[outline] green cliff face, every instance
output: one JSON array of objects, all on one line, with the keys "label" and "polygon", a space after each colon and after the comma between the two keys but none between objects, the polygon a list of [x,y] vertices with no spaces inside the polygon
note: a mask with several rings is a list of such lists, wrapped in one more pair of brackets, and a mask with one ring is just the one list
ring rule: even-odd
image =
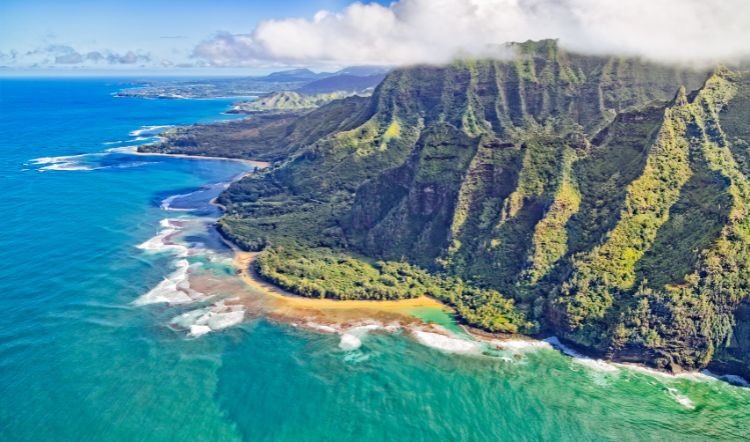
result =
[{"label": "green cliff face", "polygon": [[[603,357],[644,362],[670,369],[703,367],[711,362],[748,373],[750,360],[750,270],[750,181],[750,75],[721,68],[711,72],[682,70],[631,59],[585,56],[563,52],[552,40],[514,45],[518,56],[507,61],[473,60],[442,67],[422,66],[393,71],[366,102],[339,120],[338,126],[296,145],[288,157],[270,170],[237,183],[220,197],[229,210],[221,222],[222,231],[247,248],[266,248],[276,259],[260,260],[260,273],[302,293],[339,298],[351,296],[321,289],[326,279],[343,277],[354,285],[347,293],[376,292],[387,299],[429,293],[452,304],[467,322],[490,330],[548,331]],[[426,270],[439,290],[430,293],[415,275]],[[363,256],[383,261],[374,265]]]}]

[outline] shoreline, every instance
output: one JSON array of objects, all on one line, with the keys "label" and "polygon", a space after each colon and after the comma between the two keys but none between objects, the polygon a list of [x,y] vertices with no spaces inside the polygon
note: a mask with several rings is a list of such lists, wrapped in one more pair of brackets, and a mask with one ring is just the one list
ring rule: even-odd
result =
[{"label": "shoreline", "polygon": [[[346,310],[365,310],[373,312],[408,314],[407,310],[411,308],[434,308],[446,311],[452,311],[451,307],[425,295],[415,298],[396,300],[344,300],[309,298],[301,296],[285,290],[259,277],[252,269],[252,264],[255,258],[260,252],[248,252],[243,250],[216,228],[220,240],[233,251],[233,263],[236,273],[245,284],[264,295],[274,300],[279,301],[294,309],[339,311]],[[177,154],[158,154],[165,156],[174,156],[197,159],[231,160],[240,161],[255,165],[259,169],[270,166],[270,163],[252,160],[197,156]],[[231,184],[255,172],[254,170],[242,174],[228,182]],[[225,213],[226,208],[214,199],[210,203]],[[150,155],[152,154],[137,152],[138,155]]]},{"label": "shoreline", "polygon": [[234,250],[234,258],[233,263],[238,275],[247,285],[276,300],[280,300],[294,308],[332,310],[368,310],[386,312],[405,312],[404,309],[425,307],[436,308],[448,311],[449,307],[431,298],[424,296],[400,300],[386,300],[382,301],[372,300],[343,300],[310,298],[297,295],[287,291],[259,277],[251,268],[253,261],[259,252],[244,252],[225,238],[222,239]]},{"label": "shoreline", "polygon": [[[309,298],[289,292],[259,277],[252,269],[252,264],[259,252],[245,252],[217,229],[220,239],[233,252],[232,265],[243,284],[270,300],[282,304],[276,308],[285,312],[267,312],[271,318],[275,318],[295,326],[301,325],[294,321],[308,321],[309,329],[331,331],[338,333],[346,333],[346,327],[342,328],[347,322],[350,327],[356,327],[369,321],[381,319],[385,316],[392,320],[394,315],[398,317],[408,317],[432,329],[433,323],[424,321],[407,311],[416,308],[433,308],[451,312],[451,307],[427,296],[400,300],[344,300]],[[713,372],[707,367],[700,370],[688,370],[677,372],[655,368],[645,364],[598,358],[568,347],[553,336],[543,339],[517,334],[500,334],[488,332],[456,322],[458,326],[475,342],[502,346],[522,342],[532,346],[548,346],[572,358],[608,371],[619,368],[629,369],[657,376],[664,376],[672,378],[694,378],[701,377],[710,378],[747,389],[747,379],[733,373]],[[202,160],[238,161],[253,165],[256,169],[242,174],[229,181],[230,185],[259,169],[269,167],[271,163],[253,160],[181,154],[136,152],[131,152],[136,155],[149,156],[162,156]],[[451,338],[452,333],[442,330],[440,325],[434,332]],[[345,315],[356,311],[366,314],[355,319]],[[210,203],[225,213],[225,208],[214,199]],[[323,324],[311,323],[310,319],[323,320]],[[743,382],[731,382],[730,378],[738,378]]]},{"label": "shoreline", "polygon": [[[714,372],[708,367],[698,370],[687,370],[676,372],[655,368],[646,364],[597,358],[577,351],[560,342],[555,335],[543,339],[517,334],[500,334],[492,333],[457,323],[460,328],[474,341],[497,346],[504,349],[512,349],[519,345],[532,347],[553,349],[568,357],[593,369],[608,372],[620,369],[630,370],[654,376],[661,376],[672,379],[686,379],[705,380],[712,379],[723,382],[742,388],[747,388],[750,383],[740,375],[732,373]],[[392,313],[408,315],[408,308],[430,307],[451,311],[450,307],[426,296],[395,301],[349,300],[319,299],[303,297],[287,291],[259,277],[251,268],[252,263],[259,252],[245,252],[222,236],[222,240],[234,251],[233,264],[242,281],[252,288],[271,298],[282,302],[293,309],[302,311],[323,310],[335,311],[350,310],[368,311],[374,313]],[[452,338],[458,337],[439,328],[430,331]],[[335,323],[325,323],[323,327],[332,326],[337,332],[346,333]],[[433,325],[414,317],[428,327]],[[290,322],[290,317],[283,322]],[[315,327],[307,327],[315,330]]]},{"label": "shoreline", "polygon": [[236,161],[252,165],[257,169],[264,169],[270,167],[272,163],[263,161],[254,160],[239,158],[218,157],[214,156],[207,156],[184,154],[163,153],[155,152],[139,152],[136,147],[126,151],[121,151],[121,153],[143,156],[157,156],[177,158],[200,160],[225,161]]}]

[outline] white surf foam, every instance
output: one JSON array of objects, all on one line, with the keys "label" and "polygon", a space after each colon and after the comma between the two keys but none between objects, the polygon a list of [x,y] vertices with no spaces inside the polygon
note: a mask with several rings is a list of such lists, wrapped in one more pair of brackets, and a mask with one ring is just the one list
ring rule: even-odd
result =
[{"label": "white surf foam", "polygon": [[682,406],[688,409],[695,409],[695,405],[693,401],[687,396],[682,394],[677,390],[673,388],[668,388],[665,390],[668,396],[669,396]]},{"label": "white surf foam", "polygon": [[189,311],[182,314],[172,319],[170,323],[184,329],[188,330],[188,336],[193,337],[198,337],[206,334],[210,332],[222,330],[241,323],[244,319],[245,311],[244,307],[236,304],[226,305],[225,300],[221,300],[210,306]]},{"label": "white surf foam", "polygon": [[191,193],[173,195],[166,198],[161,202],[160,207],[162,210],[169,211],[192,211],[192,209],[178,208],[174,208],[170,206],[176,199],[181,198],[187,197],[194,194],[196,192],[189,192]]},{"label": "white surf foam", "polygon": [[53,164],[39,168],[38,171],[40,172],[53,170],[58,171],[91,171],[101,169],[101,167],[86,166],[78,163],[72,162],[67,163],[61,163]]},{"label": "white surf foam", "polygon": [[181,229],[176,220],[170,219],[164,219],[160,221],[161,230],[153,237],[136,246],[138,248],[147,252],[154,253],[163,253],[167,252],[172,253],[179,257],[186,257],[189,253],[188,247],[180,244],[173,243],[168,239],[173,235],[178,233]]},{"label": "white surf foam", "polygon": [[594,359],[581,354],[575,350],[561,343],[557,337],[553,336],[543,340],[570,357],[575,362],[588,367],[592,369],[609,372],[615,372],[619,370],[615,365],[599,359]]},{"label": "white surf foam", "polygon": [[63,156],[51,157],[44,157],[36,158],[29,161],[32,163],[38,165],[60,163],[74,161],[78,159],[83,158],[90,155],[95,155],[93,154],[80,154],[78,155]]},{"label": "white surf foam", "polygon": [[331,326],[327,325],[320,324],[312,322],[307,322],[305,325],[307,328],[325,333],[337,333],[338,331],[337,329]]},{"label": "white surf foam", "polygon": [[199,337],[208,333],[212,331],[210,327],[203,325],[191,325],[189,329],[189,336],[194,337]]},{"label": "white surf foam", "polygon": [[124,153],[128,154],[137,152],[137,146],[135,146],[129,145],[131,146],[126,146],[111,148],[106,149],[106,152],[111,153]]},{"label": "white surf foam", "polygon": [[150,126],[143,126],[136,130],[131,131],[129,134],[132,137],[138,137],[146,135],[153,135],[151,136],[157,135],[167,129],[174,126],[168,125],[152,125]]},{"label": "white surf foam", "polygon": [[341,335],[341,339],[339,343],[339,348],[346,351],[349,351],[357,349],[362,346],[362,337],[368,333],[375,330],[382,329],[382,325],[378,324],[368,324],[365,325],[354,327],[347,330]]},{"label": "white surf foam", "polygon": [[520,353],[539,350],[540,349],[551,349],[552,347],[548,342],[531,340],[514,339],[512,340],[493,340],[489,342],[500,349],[516,353]]},{"label": "white surf foam", "polygon": [[160,303],[165,303],[171,305],[177,305],[191,303],[207,299],[206,295],[190,288],[189,273],[190,264],[186,259],[180,259],[175,264],[177,269],[163,280],[155,287],[145,294],[136,299],[133,304],[137,306]]},{"label": "white surf foam", "polygon": [[93,153],[89,154],[85,154],[53,157],[41,157],[30,160],[31,164],[42,166],[37,170],[41,172],[50,170],[65,171],[90,171],[102,168],[100,167],[85,164],[80,161],[84,158],[100,156],[105,155],[102,153]]},{"label": "white surf foam", "polygon": [[480,345],[475,342],[463,339],[451,337],[436,333],[419,330],[412,330],[411,332],[417,341],[423,345],[438,349],[443,351],[457,353],[469,353],[478,352],[480,349]]},{"label": "white surf foam", "polygon": [[156,162],[148,161],[132,161],[134,162],[130,162],[114,165],[112,166],[102,167],[105,168],[123,169],[134,168],[152,164],[157,164]]},{"label": "white surf foam", "polygon": [[362,342],[360,338],[356,336],[351,334],[345,333],[341,337],[339,344],[339,348],[346,351],[349,351],[357,349],[362,346]]}]

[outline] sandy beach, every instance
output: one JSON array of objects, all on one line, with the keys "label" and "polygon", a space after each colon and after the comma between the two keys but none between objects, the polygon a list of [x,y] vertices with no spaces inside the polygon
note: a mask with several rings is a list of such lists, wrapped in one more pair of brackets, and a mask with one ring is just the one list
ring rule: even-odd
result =
[{"label": "sandy beach", "polygon": [[342,300],[307,298],[291,293],[263,280],[252,271],[251,266],[253,261],[259,252],[249,252],[241,251],[235,248],[234,265],[239,275],[245,283],[257,290],[277,300],[281,300],[290,307],[304,309],[331,310],[372,310],[384,312],[402,312],[410,308],[427,307],[447,309],[445,305],[431,298],[424,296],[409,299],[386,301],[354,300]]},{"label": "sandy beach", "polygon": [[142,156],[160,156],[177,158],[181,158],[203,160],[230,161],[237,161],[252,165],[258,169],[262,169],[270,167],[271,163],[262,161],[253,160],[237,158],[206,156],[182,154],[161,153],[143,152],[139,152],[136,147],[125,152],[126,153]]}]

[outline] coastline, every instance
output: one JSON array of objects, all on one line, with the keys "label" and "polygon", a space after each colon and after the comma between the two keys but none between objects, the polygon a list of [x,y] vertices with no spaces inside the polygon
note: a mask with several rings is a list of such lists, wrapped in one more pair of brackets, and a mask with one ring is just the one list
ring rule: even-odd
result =
[{"label": "coastline", "polygon": [[264,169],[271,166],[270,162],[238,158],[207,156],[183,154],[178,154],[153,152],[139,152],[136,147],[131,149],[120,151],[123,153],[141,156],[159,156],[177,158],[201,160],[226,161],[236,161],[252,165],[257,169]]},{"label": "coastline", "polygon": [[437,308],[447,310],[449,307],[431,298],[424,296],[409,299],[380,301],[374,300],[342,300],[309,298],[300,296],[284,290],[260,278],[251,268],[252,263],[259,252],[246,252],[241,250],[224,238],[225,242],[231,245],[234,251],[234,259],[233,263],[237,271],[238,276],[249,286],[276,300],[280,300],[292,307],[306,309],[343,310],[353,309],[360,310],[372,310],[384,312],[402,312],[406,309],[425,307]]},{"label": "coastline", "polygon": [[[261,295],[266,306],[266,315],[270,318],[319,332],[345,334],[350,330],[365,327],[381,328],[411,326],[406,328],[407,332],[415,335],[421,333],[442,335],[450,339],[461,339],[441,326],[422,319],[411,313],[411,309],[432,308],[448,312],[453,311],[449,306],[426,296],[400,300],[344,300],[309,298],[292,293],[264,280],[253,271],[252,264],[259,252],[246,252],[218,231],[219,237],[233,252],[232,264],[243,285]],[[462,324],[457,324],[471,340],[465,341],[485,344],[505,349],[546,347],[553,348],[578,362],[597,370],[614,371],[619,368],[672,378],[710,378],[747,388],[749,382],[740,376],[720,370],[711,373],[708,368],[700,370],[672,371],[652,367],[645,364],[603,359],[569,347],[553,336],[543,339],[524,335],[491,333]],[[238,161],[251,165],[256,168],[240,175],[229,182],[233,183],[256,171],[271,166],[268,162],[243,159],[180,154],[132,152],[132,154],[144,156],[160,156],[201,160]],[[224,212],[225,208],[214,200],[210,203]],[[255,301],[247,300],[247,308],[256,308]],[[230,303],[243,304],[242,299],[233,299]]]}]

